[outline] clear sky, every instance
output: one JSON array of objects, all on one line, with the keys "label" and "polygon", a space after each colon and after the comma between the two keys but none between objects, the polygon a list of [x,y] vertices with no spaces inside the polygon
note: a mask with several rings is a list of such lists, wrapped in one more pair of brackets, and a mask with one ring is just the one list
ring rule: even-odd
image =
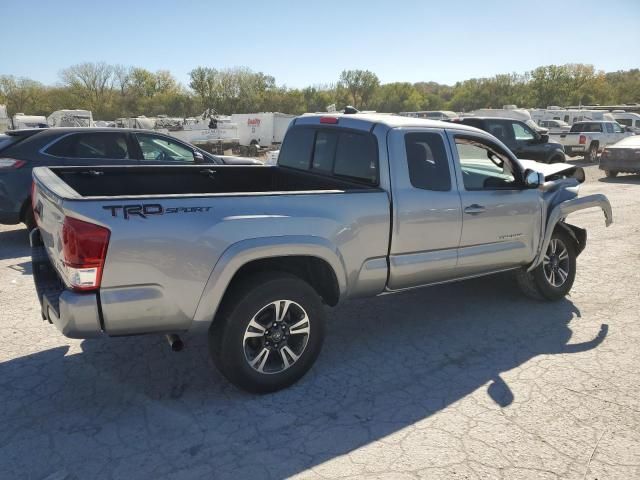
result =
[{"label": "clear sky", "polygon": [[640,0],[557,0],[537,1],[493,0],[463,1],[396,0],[338,1],[169,0],[5,0],[0,7],[0,26],[3,41],[0,50],[0,73],[28,77],[50,84],[57,82],[59,71],[66,66],[86,61],[139,66],[152,70],[168,69],[183,83],[188,83],[188,71],[199,65],[219,68],[245,66],[274,76],[278,84],[298,87],[336,81],[342,69],[362,68],[375,72],[383,83],[395,81],[434,81],[450,84],[469,78],[512,72],[521,73],[541,65],[588,62],[605,71],[640,67]]}]

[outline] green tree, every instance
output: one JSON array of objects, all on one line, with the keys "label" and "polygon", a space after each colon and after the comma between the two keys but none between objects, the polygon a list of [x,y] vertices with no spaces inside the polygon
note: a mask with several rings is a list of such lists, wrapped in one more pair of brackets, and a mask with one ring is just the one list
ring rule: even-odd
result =
[{"label": "green tree", "polygon": [[63,84],[69,88],[75,95],[78,103],[74,108],[86,108],[92,110],[96,116],[104,115],[108,109],[108,104],[111,100],[115,80],[114,67],[103,62],[99,63],[92,63],[88,62],[71,66],[61,71],[60,76]]},{"label": "green tree", "polygon": [[378,77],[374,73],[367,70],[345,70],[341,73],[338,85],[347,91],[353,106],[362,109],[368,109],[369,103],[380,84]]}]

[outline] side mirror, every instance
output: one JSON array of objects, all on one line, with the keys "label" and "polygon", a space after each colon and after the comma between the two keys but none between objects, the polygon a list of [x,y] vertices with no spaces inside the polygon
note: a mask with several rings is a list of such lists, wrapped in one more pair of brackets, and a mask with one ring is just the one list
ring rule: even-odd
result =
[{"label": "side mirror", "polygon": [[541,134],[539,138],[539,142],[542,143],[548,143],[549,141],[549,134],[547,133],[543,134]]},{"label": "side mirror", "polygon": [[194,153],[193,154],[195,163],[204,163],[205,161],[204,157],[202,153],[198,151],[194,151]]},{"label": "side mirror", "polygon": [[544,183],[544,175],[541,173],[533,170],[527,169],[524,173],[524,179],[526,187],[532,189],[537,188]]}]

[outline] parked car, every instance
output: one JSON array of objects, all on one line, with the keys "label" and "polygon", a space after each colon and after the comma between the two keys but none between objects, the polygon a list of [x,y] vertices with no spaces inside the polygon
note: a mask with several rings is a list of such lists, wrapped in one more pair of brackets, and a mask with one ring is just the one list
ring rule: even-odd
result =
[{"label": "parked car", "polygon": [[608,226],[613,218],[608,200],[600,194],[577,198],[577,187],[585,175],[581,168],[566,164],[545,165],[532,161],[519,161],[504,144],[484,131],[463,125],[396,116],[369,114],[328,114],[297,117],[287,133],[276,166],[42,167],[34,169],[34,206],[38,227],[30,233],[34,278],[44,317],[71,338],[166,333],[174,348],[181,332],[208,332],[213,360],[224,375],[236,385],[254,392],[274,391],[294,383],[311,367],[320,351],[324,335],[324,307],[349,298],[395,293],[413,288],[512,270],[526,295],[557,301],[570,291],[576,274],[576,258],[585,247],[586,231],[564,221],[571,212],[591,207],[602,208]]},{"label": "parked car", "polygon": [[453,120],[454,122],[479,128],[492,134],[500,140],[520,159],[530,159],[545,163],[555,163],[564,162],[565,158],[562,146],[555,142],[550,142],[548,134],[538,132],[522,121],[510,118],[469,116]]},{"label": "parked car", "polygon": [[541,120],[536,123],[541,127],[547,129],[549,133],[556,133],[569,132],[571,127],[569,124],[561,120]]},{"label": "parked car", "polygon": [[558,141],[563,147],[566,154],[571,157],[579,156],[590,162],[595,162],[599,152],[603,150],[606,146],[615,143],[623,138],[633,134],[624,130],[616,121],[584,121],[573,124],[569,132],[557,134],[551,134],[550,137]]},{"label": "parked car", "polygon": [[23,222],[33,229],[34,223],[31,209],[30,192],[32,180],[31,171],[35,166],[74,165],[102,165],[106,164],[131,165],[151,164],[155,165],[172,164],[182,165],[195,164],[259,164],[260,162],[251,159],[212,155],[198,148],[165,135],[137,129],[83,128],[46,128],[37,129],[9,131],[4,135],[0,135],[0,224],[15,224]]},{"label": "parked car", "polygon": [[622,139],[614,144],[607,146],[603,151],[600,157],[599,168],[604,171],[607,177],[615,177],[620,173],[625,173],[640,174],[640,135],[634,135]]}]

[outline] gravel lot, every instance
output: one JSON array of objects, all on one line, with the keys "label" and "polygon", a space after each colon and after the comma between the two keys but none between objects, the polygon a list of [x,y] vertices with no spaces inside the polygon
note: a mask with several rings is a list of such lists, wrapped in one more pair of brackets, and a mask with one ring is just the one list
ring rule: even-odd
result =
[{"label": "gravel lot", "polygon": [[204,340],[186,337],[187,347],[182,353],[172,353],[162,337],[139,337],[84,341],[65,339],[54,327],[41,321],[31,275],[25,229],[0,226],[0,375],[0,477],[38,479],[259,478],[518,479],[640,479],[640,178],[626,175],[604,181],[595,166],[587,166],[588,178],[581,193],[605,192],[612,204],[615,224],[606,229],[601,211],[578,212],[571,221],[589,229],[588,247],[578,260],[578,274],[571,297],[557,303],[539,303],[522,298],[508,275],[348,303],[330,312],[326,345],[316,366],[299,384],[281,393],[254,397],[229,386],[210,364]]}]

